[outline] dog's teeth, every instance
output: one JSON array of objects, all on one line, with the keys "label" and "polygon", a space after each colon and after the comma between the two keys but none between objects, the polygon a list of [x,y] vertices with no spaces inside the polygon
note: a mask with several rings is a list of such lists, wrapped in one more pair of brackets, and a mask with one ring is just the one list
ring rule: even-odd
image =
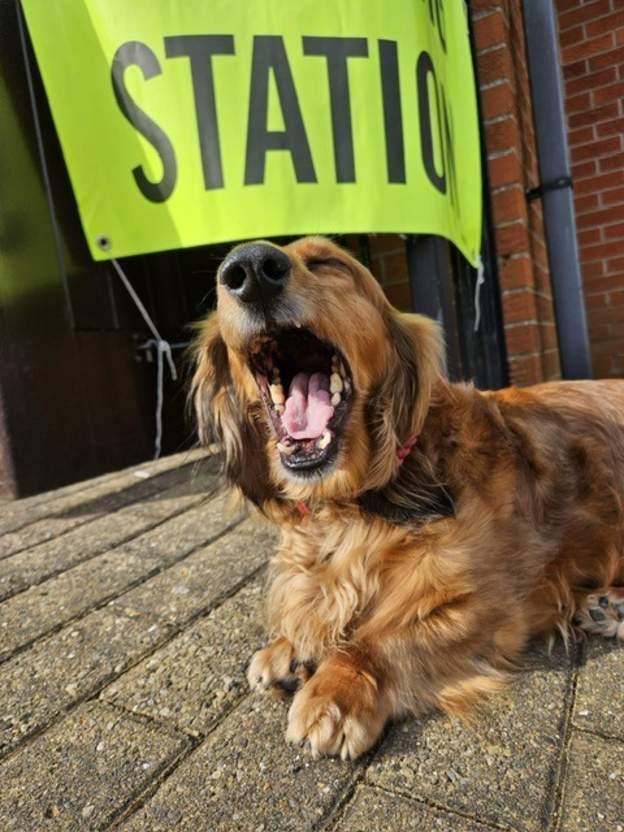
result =
[{"label": "dog's teeth", "polygon": [[332,372],[338,372],[339,368],[339,360],[338,355],[334,354],[331,359],[331,364]]},{"label": "dog's teeth", "polygon": [[337,393],[341,393],[343,389],[343,382],[341,376],[337,373],[332,373],[330,380],[330,392],[333,394]]},{"label": "dog's teeth", "polygon": [[281,442],[277,443],[277,447],[280,452],[285,455],[290,455],[295,450],[294,446],[288,445]]},{"label": "dog's teeth", "polygon": [[337,392],[332,394],[331,398],[331,402],[332,406],[336,407],[341,401],[341,394]]},{"label": "dog's teeth", "polygon": [[330,430],[325,430],[317,441],[316,443],[316,447],[323,449],[328,446],[332,438]]},{"label": "dog's teeth", "polygon": [[274,404],[279,405],[283,405],[285,402],[285,397],[282,385],[280,384],[270,384],[270,392],[271,398]]},{"label": "dog's teeth", "polygon": [[344,378],[342,379],[346,379],[347,375],[346,370],[341,361],[339,365],[339,369],[340,375]]}]

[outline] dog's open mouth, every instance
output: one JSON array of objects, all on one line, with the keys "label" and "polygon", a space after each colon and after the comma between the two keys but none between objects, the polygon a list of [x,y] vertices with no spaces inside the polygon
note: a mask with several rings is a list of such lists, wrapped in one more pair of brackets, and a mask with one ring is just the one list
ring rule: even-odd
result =
[{"label": "dog's open mouth", "polygon": [[254,339],[249,347],[249,362],[258,384],[276,437],[277,447],[284,467],[300,474],[315,473],[332,463],[338,452],[342,431],[351,406],[353,383],[348,363],[338,349],[316,337],[311,331],[301,328],[288,328],[265,334]]}]

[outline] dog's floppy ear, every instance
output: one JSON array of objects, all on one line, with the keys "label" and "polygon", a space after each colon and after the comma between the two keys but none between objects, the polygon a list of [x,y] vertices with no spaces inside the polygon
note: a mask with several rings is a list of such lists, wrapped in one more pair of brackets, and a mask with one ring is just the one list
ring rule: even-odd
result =
[{"label": "dog's floppy ear", "polygon": [[225,473],[230,484],[237,486],[247,498],[262,510],[268,500],[278,498],[278,492],[271,484],[269,468],[266,453],[266,436],[252,404],[247,401],[242,388],[234,384],[227,347],[219,331],[218,320],[215,313],[206,320],[194,345],[196,368],[191,387],[191,396],[197,422],[198,433],[201,444],[206,445],[216,442],[222,445],[225,459]]},{"label": "dog's floppy ear", "polygon": [[433,389],[442,377],[443,345],[439,326],[435,321],[417,314],[397,313],[394,309],[387,321],[388,334],[392,349],[390,364],[384,378],[370,396],[367,409],[369,426],[380,459],[391,460],[395,458],[397,450],[420,434],[429,409]]},{"label": "dog's floppy ear", "polygon": [[[377,515],[396,523],[417,523],[452,515],[454,511],[453,500],[442,484],[437,482],[430,465],[415,444],[424,425],[436,385],[443,381],[442,368],[443,347],[440,329],[437,323],[423,316],[394,312],[386,324],[393,351],[388,372],[369,399],[367,410],[369,428],[374,445],[370,478],[371,488],[360,496],[358,503],[368,513]],[[408,446],[410,451],[401,465],[398,461],[398,452]]]}]

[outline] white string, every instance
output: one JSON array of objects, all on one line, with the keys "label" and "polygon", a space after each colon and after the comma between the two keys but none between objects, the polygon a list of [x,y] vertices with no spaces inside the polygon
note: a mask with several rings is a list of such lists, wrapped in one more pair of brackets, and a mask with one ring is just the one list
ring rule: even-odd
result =
[{"label": "white string", "polygon": [[480,255],[479,255],[477,267],[477,280],[475,285],[474,304],[475,312],[474,333],[478,332],[481,319],[480,299],[481,289],[485,282],[485,277],[483,261]]},{"label": "white string", "polygon": [[147,310],[117,260],[112,258],[111,262],[117,273],[140,313],[153,336],[153,340],[148,341],[144,346],[149,347],[153,346],[156,350],[157,358],[157,389],[155,415],[155,440],[154,459],[158,459],[161,453],[162,441],[162,411],[164,399],[164,359],[167,359],[172,380],[177,380],[177,374],[174,362],[170,343],[162,338]]}]

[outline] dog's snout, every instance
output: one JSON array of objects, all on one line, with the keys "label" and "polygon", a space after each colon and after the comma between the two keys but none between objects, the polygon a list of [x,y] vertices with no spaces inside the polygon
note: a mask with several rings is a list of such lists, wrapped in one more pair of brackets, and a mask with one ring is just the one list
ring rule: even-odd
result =
[{"label": "dog's snout", "polygon": [[291,265],[289,257],[278,248],[262,243],[253,243],[240,247],[230,254],[221,268],[220,277],[221,283],[234,295],[244,303],[253,304],[257,303],[268,304],[278,296],[284,289],[290,273]]}]

